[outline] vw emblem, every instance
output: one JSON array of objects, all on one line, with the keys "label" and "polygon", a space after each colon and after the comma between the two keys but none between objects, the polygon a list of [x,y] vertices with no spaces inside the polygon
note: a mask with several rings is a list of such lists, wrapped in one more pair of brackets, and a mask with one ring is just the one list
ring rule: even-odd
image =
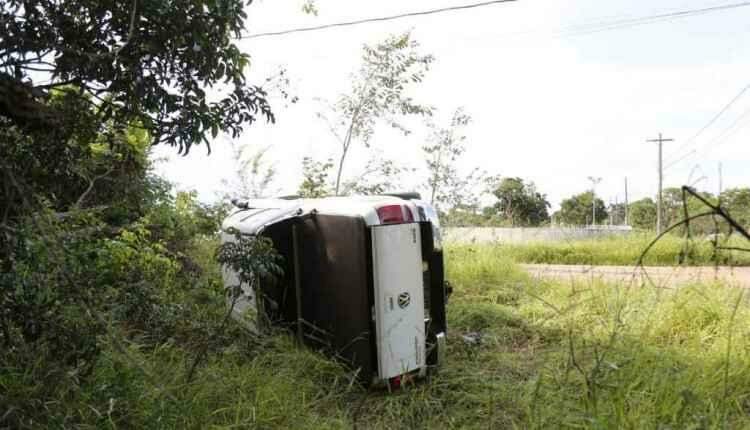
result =
[{"label": "vw emblem", "polygon": [[410,303],[410,295],[408,292],[404,292],[398,295],[398,304],[401,309],[406,308]]}]

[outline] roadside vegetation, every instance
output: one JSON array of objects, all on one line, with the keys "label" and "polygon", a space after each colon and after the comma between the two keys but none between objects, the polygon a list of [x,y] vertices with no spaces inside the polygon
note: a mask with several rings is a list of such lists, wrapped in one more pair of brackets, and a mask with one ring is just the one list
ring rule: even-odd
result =
[{"label": "roadside vegetation", "polygon": [[[643,251],[656,236],[652,233],[637,232],[626,236],[613,236],[590,239],[564,241],[532,242],[520,244],[491,244],[477,245],[478,248],[496,248],[497,253],[518,263],[533,264],[600,265],[613,265],[626,266],[636,264]],[[714,264],[736,266],[750,266],[750,253],[737,250],[720,250],[716,252],[712,237],[697,237],[687,242],[683,237],[673,235],[664,235],[644,257],[643,262],[645,266],[671,266],[678,265],[701,266],[710,266]],[[723,246],[746,247],[745,241],[737,237],[727,238],[719,237]]]},{"label": "roadside vegetation", "polygon": [[[297,347],[289,336],[281,333],[267,337],[252,336],[233,324],[213,344],[191,381],[185,378],[205,333],[225,310],[225,299],[218,288],[184,302],[205,315],[188,330],[156,342],[131,337],[120,350],[109,336],[96,339],[102,352],[87,374],[63,374],[52,384],[35,371],[49,365],[40,358],[22,367],[5,367],[0,378],[5,423],[20,427],[152,427],[349,428],[547,428],[560,426],[591,428],[677,428],[744,427],[750,424],[746,414],[750,383],[750,333],[746,328],[750,313],[744,291],[717,285],[688,285],[669,291],[592,282],[550,282],[531,279],[508,256],[505,250],[496,247],[452,246],[446,250],[447,273],[456,288],[448,306],[449,346],[446,365],[429,381],[408,386],[398,392],[369,391],[356,384],[350,371],[313,351]],[[201,268],[200,282],[216,285],[220,277],[210,255],[216,240],[195,241],[188,254]]]}]

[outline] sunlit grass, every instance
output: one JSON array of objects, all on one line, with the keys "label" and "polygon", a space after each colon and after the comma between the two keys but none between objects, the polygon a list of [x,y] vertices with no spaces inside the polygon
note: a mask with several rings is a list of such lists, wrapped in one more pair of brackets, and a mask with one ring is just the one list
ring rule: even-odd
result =
[{"label": "sunlit grass", "polygon": [[[659,427],[686,428],[721,427],[740,428],[750,424],[746,413],[750,391],[750,332],[747,328],[750,312],[744,290],[731,288],[719,284],[685,285],[672,291],[588,281],[562,282],[533,281],[520,274],[502,251],[494,247],[461,246],[450,249],[449,275],[456,285],[457,293],[450,313],[452,326],[459,330],[480,330],[493,340],[491,354],[501,356],[509,363],[518,362],[533,363],[532,368],[517,388],[524,396],[521,404],[524,411],[514,423],[520,427],[654,428]],[[499,261],[494,272],[486,273],[488,256]],[[477,280],[481,280],[483,294],[481,298],[476,294]],[[519,342],[518,330],[524,333],[525,342]],[[501,298],[492,303],[486,297]]]},{"label": "sunlit grass", "polygon": [[[497,248],[490,251],[494,255],[501,255],[520,263],[543,264],[625,265],[635,265],[643,251],[654,238],[655,234],[641,233],[633,233],[627,236],[613,236],[594,239],[547,242],[533,242],[521,244],[499,243],[476,245],[481,248],[488,247]],[[689,241],[675,235],[666,235],[656,243],[644,257],[643,262],[647,265],[664,266],[679,265],[711,265],[717,263],[724,265],[750,265],[750,253],[740,251],[720,250],[716,254],[712,241],[706,238],[694,238]],[[748,243],[738,237],[732,237],[722,246],[750,247]]]}]

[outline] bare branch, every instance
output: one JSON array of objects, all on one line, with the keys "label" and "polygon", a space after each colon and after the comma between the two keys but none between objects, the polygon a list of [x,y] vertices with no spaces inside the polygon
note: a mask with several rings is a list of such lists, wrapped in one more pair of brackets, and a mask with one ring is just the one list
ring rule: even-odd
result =
[{"label": "bare branch", "polygon": [[7,223],[4,223],[0,224],[0,230],[4,230],[5,231],[16,234],[19,233],[19,230],[6,224]]},{"label": "bare branch", "polygon": [[58,87],[65,86],[73,84],[80,84],[80,78],[75,78],[69,80],[49,83],[47,84],[43,84],[34,86],[35,89],[43,90],[47,90]]},{"label": "bare branch", "polygon": [[93,189],[97,181],[102,179],[111,174],[114,169],[112,166],[108,170],[101,174],[96,176],[89,180],[89,184],[87,188],[82,195],[78,198],[76,202],[73,206],[74,209],[79,209],[85,200]]},{"label": "bare branch", "polygon": [[344,142],[342,138],[339,134],[334,125],[328,116],[324,114],[319,112],[320,113],[317,113],[318,118],[323,119],[332,135],[333,135],[342,146],[344,145]]},{"label": "bare branch", "polygon": [[738,232],[742,235],[745,239],[750,240],[750,234],[740,225],[720,206],[713,204],[702,196],[689,187],[683,186],[684,190],[699,200],[705,205],[712,209],[715,214],[720,216],[726,221]]},{"label": "bare branch", "polygon": [[662,232],[647,245],[640,255],[635,265],[636,268],[640,268],[646,279],[650,285],[655,287],[656,285],[648,274],[644,264],[644,258],[655,244],[664,236],[678,227],[684,225],[688,225],[690,221],[703,217],[713,215],[714,211],[707,211],[689,217],[669,227]]},{"label": "bare branch", "polygon": [[122,46],[113,50],[112,55],[116,58],[119,54],[129,43],[132,38],[134,30],[135,24],[137,5],[137,0],[133,0],[133,5],[131,13],[130,22],[128,33]]},{"label": "bare branch", "polygon": [[717,246],[716,249],[732,251],[739,251],[746,252],[750,252],[750,248],[746,248],[729,246]]}]

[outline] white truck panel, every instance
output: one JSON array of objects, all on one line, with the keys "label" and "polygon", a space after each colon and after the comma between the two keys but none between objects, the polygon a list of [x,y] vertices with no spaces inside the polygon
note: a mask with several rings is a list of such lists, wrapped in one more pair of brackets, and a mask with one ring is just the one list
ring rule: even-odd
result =
[{"label": "white truck panel", "polygon": [[[258,305],[255,292],[250,286],[244,284],[240,286],[241,290],[241,294],[235,299],[228,295],[227,298],[227,305],[231,305],[232,301],[235,301],[234,307],[232,311],[232,316],[238,321],[242,322],[249,329],[257,333],[260,328],[258,318]],[[240,284],[237,273],[225,266],[222,270],[223,281],[225,286],[235,286]]]},{"label": "white truck panel", "polygon": [[379,375],[383,380],[425,367],[424,297],[422,269],[421,238],[419,224],[415,223],[372,226],[374,298],[374,314],[376,330]]}]

